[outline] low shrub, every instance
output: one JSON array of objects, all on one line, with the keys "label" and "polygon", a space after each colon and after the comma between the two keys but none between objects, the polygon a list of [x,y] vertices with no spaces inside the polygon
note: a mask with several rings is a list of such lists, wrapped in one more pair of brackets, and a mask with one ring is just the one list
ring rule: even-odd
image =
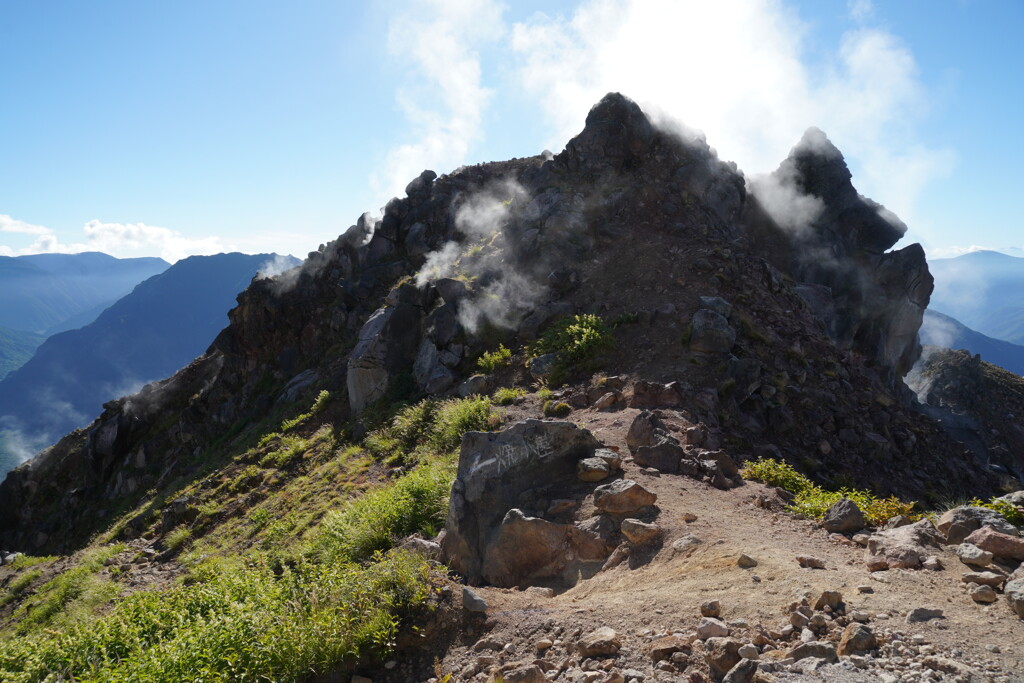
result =
[{"label": "low shrub", "polygon": [[816,484],[787,463],[776,459],[764,458],[747,464],[740,472],[744,478],[779,487],[795,495],[794,503],[787,508],[796,513],[815,519],[822,519],[827,509],[844,497],[852,500],[860,508],[869,524],[874,525],[882,524],[892,517],[903,514],[910,514],[915,506],[914,502],[904,502],[895,497],[879,498],[870,492],[851,488],[841,488],[835,491],[829,491]]},{"label": "low shrub", "polygon": [[486,397],[471,397],[463,399],[451,399],[439,402],[429,399],[407,406],[399,411],[389,424],[369,434],[364,441],[366,448],[378,459],[391,461],[397,464],[418,462],[430,454],[448,453],[457,449],[465,431],[485,431],[493,427],[495,417],[492,413],[490,399]]},{"label": "low shrub", "polygon": [[978,498],[974,498],[969,503],[970,506],[982,507],[993,510],[1001,514],[1012,524],[1019,526],[1024,526],[1024,508],[1014,505],[1007,501],[996,498],[986,502]]},{"label": "low shrub", "polygon": [[492,373],[501,368],[510,366],[512,354],[510,350],[503,345],[499,345],[498,350],[483,353],[477,361],[477,367],[483,373],[488,374]]},{"label": "low shrub", "polygon": [[182,526],[178,526],[168,533],[163,539],[163,543],[166,548],[171,551],[177,551],[184,547],[192,538],[192,534],[189,528]]},{"label": "low shrub", "polygon": [[505,406],[510,405],[517,402],[526,396],[526,390],[515,387],[503,387],[495,391],[492,397],[493,404]]},{"label": "low shrub", "polygon": [[577,314],[560,320],[551,325],[530,349],[530,355],[534,357],[549,353],[557,354],[558,366],[552,376],[552,381],[559,385],[572,369],[592,369],[599,355],[613,346],[614,340],[609,328],[599,316],[592,314]]},{"label": "low shrub", "polygon": [[543,408],[544,415],[550,417],[565,417],[571,413],[572,409],[570,405],[564,402],[551,400],[549,400],[544,403]]}]

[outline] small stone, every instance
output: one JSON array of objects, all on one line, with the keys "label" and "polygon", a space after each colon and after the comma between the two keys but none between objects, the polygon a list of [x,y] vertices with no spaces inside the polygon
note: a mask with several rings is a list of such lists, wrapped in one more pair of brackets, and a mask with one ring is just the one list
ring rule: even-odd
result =
[{"label": "small stone", "polygon": [[753,660],[758,660],[760,656],[758,649],[754,644],[749,643],[739,648],[738,653],[742,658]]},{"label": "small stone", "polygon": [[789,651],[788,656],[793,658],[796,661],[809,657],[819,658],[831,663],[836,661],[837,657],[836,646],[831,642],[813,641],[801,644]]},{"label": "small stone", "polygon": [[751,683],[754,679],[754,675],[757,671],[758,665],[757,661],[752,660],[748,658],[744,658],[731,669],[728,672],[722,680],[725,683]]},{"label": "small stone", "polygon": [[976,603],[989,604],[995,602],[998,598],[998,597],[995,591],[991,586],[974,584],[973,588],[969,589],[969,595]]},{"label": "small stone", "polygon": [[652,661],[657,662],[670,659],[677,653],[690,653],[690,647],[684,638],[674,635],[668,635],[657,639],[651,643],[649,653]]},{"label": "small stone", "polygon": [[463,607],[466,611],[473,613],[486,613],[488,606],[487,602],[469,587],[463,587],[462,593]]},{"label": "small stone", "polygon": [[844,631],[838,647],[837,652],[840,656],[845,656],[871,650],[878,647],[877,639],[869,628],[859,623],[853,623],[848,625]]},{"label": "small stone", "polygon": [[621,532],[629,541],[635,545],[642,545],[653,542],[661,538],[662,534],[662,530],[659,525],[652,523],[647,523],[637,519],[627,518],[621,523]]},{"label": "small stone", "polygon": [[606,410],[614,406],[618,400],[618,396],[613,392],[607,392],[598,398],[594,403],[594,408],[598,410]]},{"label": "small stone", "polygon": [[686,523],[691,523],[697,521],[698,517],[695,514],[687,512],[682,514],[682,520]]},{"label": "small stone", "polygon": [[868,613],[861,611],[857,610],[853,610],[849,615],[852,620],[859,623],[865,623],[869,621],[869,617]]},{"label": "small stone", "polygon": [[998,588],[1002,586],[1006,580],[1006,576],[989,571],[984,572],[967,572],[962,574],[961,581],[965,583],[974,583]]},{"label": "small stone", "polygon": [[843,604],[842,594],[838,591],[827,590],[823,592],[815,602],[813,608],[816,610],[821,610],[826,607],[833,611]]},{"label": "small stone", "polygon": [[758,561],[746,554],[741,554],[737,560],[737,565],[741,568],[751,568],[757,566],[757,562]]},{"label": "small stone", "polygon": [[858,533],[860,534],[855,534],[852,538],[853,541],[862,546],[867,546],[870,539],[870,535],[865,533]]},{"label": "small stone", "polygon": [[602,458],[595,457],[581,459],[577,464],[577,476],[581,481],[588,482],[596,482],[601,481],[609,476],[611,469],[607,461]]},{"label": "small stone", "polygon": [[988,644],[990,645],[986,645],[986,649],[990,652],[997,654],[1001,653],[1001,648],[998,646],[994,644]]},{"label": "small stone", "polygon": [[857,588],[858,593],[865,594],[869,594],[874,593],[874,588],[870,585],[858,585]]},{"label": "small stone", "polygon": [[703,602],[700,608],[701,615],[705,617],[714,617],[716,618],[720,616],[721,605],[719,599]]},{"label": "small stone", "polygon": [[969,543],[963,543],[956,547],[956,553],[963,563],[971,566],[982,567],[986,567],[990,565],[993,559],[993,553],[981,549],[974,545]]},{"label": "small stone", "polygon": [[729,627],[719,619],[711,617],[702,617],[698,623],[697,630],[698,639],[705,640],[709,638],[720,637],[725,637],[729,635],[730,631]]},{"label": "small stone", "polygon": [[548,638],[542,638],[535,643],[535,649],[543,651],[548,649],[553,646],[553,641]]},{"label": "small stone", "polygon": [[547,683],[548,680],[541,668],[534,664],[516,668],[503,672],[501,680],[505,683]]},{"label": "small stone", "polygon": [[591,657],[610,656],[617,653],[621,645],[618,635],[614,630],[608,627],[601,627],[581,637],[577,644],[577,648],[581,657]]},{"label": "small stone", "polygon": [[815,569],[825,569],[825,562],[822,560],[811,556],[803,555],[796,556],[796,560],[801,567]]},{"label": "small stone", "polygon": [[934,608],[919,607],[910,610],[906,617],[906,623],[912,623],[923,622],[938,618],[943,618],[944,614],[943,610]]},{"label": "small stone", "polygon": [[927,570],[938,571],[943,569],[944,567],[941,561],[938,557],[934,556],[927,556],[922,563],[922,567]]}]

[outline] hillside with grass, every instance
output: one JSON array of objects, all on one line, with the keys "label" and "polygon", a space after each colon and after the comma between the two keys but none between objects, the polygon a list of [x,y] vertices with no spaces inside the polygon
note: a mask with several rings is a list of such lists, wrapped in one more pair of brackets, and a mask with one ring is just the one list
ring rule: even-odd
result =
[{"label": "hillside with grass", "polygon": [[[593,107],[582,131],[560,153],[459,168],[446,176],[425,170],[375,218],[367,214],[291,271],[251,281],[207,350],[177,372],[103,405],[99,416],[8,474],[0,486],[0,679],[16,681],[229,680],[408,682],[727,680],[875,680],[897,674],[911,680],[1006,680],[1024,665],[1024,593],[1018,499],[1019,477],[978,457],[914,401],[902,380],[922,355],[918,332],[934,284],[920,245],[893,250],[906,226],[856,191],[843,156],[819,129],[808,130],[776,172],[755,188],[700,137],[660,129],[629,99],[613,92]],[[798,232],[781,223],[776,187],[817,197],[822,211]]]}]

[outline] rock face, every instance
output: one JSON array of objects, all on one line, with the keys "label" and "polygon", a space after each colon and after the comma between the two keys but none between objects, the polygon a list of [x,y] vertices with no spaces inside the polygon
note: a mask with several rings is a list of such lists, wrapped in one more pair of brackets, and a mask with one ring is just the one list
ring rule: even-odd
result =
[{"label": "rock face", "polygon": [[484,581],[501,586],[513,586],[528,578],[558,576],[570,560],[598,556],[602,545],[596,537],[570,524],[551,522],[540,516],[528,516],[522,509],[547,510],[550,502],[538,484],[547,483],[562,493],[559,483],[576,481],[578,461],[591,456],[600,445],[591,433],[570,423],[528,420],[497,433],[469,432],[463,439],[442,548],[445,561],[470,582]]},{"label": "rock face", "polygon": [[801,247],[794,252],[796,277],[803,282],[830,288],[831,297],[829,333],[841,344],[854,348],[889,369],[892,377],[903,377],[922,353],[917,334],[934,285],[922,248],[917,244],[886,253],[906,232],[906,226],[882,206],[858,194],[851,182],[851,175],[841,153],[819,129],[808,130],[789,156],[772,175],[771,185],[812,199],[815,211],[800,224],[786,226],[793,242]]},{"label": "rock face", "polygon": [[[736,166],[723,162],[700,137],[661,130],[629,99],[613,92],[593,107],[580,134],[559,154],[469,166],[441,176],[426,170],[385,206],[380,220],[364,215],[342,235],[311,253],[300,267],[278,277],[256,279],[240,296],[227,326],[203,355],[172,377],[109,404],[91,426],[66,438],[0,483],[0,545],[40,555],[77,548],[124,510],[142,506],[148,491],[180,478],[189,481],[213,454],[215,440],[258,424],[287,401],[311,401],[322,388],[330,391],[332,417],[366,427],[363,412],[378,399],[426,393],[437,398],[493,391],[486,378],[473,378],[476,358],[500,341],[511,348],[538,337],[556,317],[591,310],[638,321],[614,329],[616,340],[631,347],[610,352],[606,371],[615,376],[645,375],[649,381],[627,401],[690,416],[662,439],[636,445],[657,448],[663,441],[683,449],[678,470],[723,487],[737,484],[729,457],[762,447],[815,454],[823,472],[847,475],[860,487],[921,499],[936,482],[954,482],[970,495],[985,493],[991,482],[933,423],[907,409],[890,381],[903,374],[917,352],[915,332],[932,283],[919,247],[884,253],[902,234],[902,225],[853,189],[843,158],[819,132],[807,135],[775,177],[821,209],[799,231],[768,211]],[[563,517],[548,516],[542,477],[493,510],[486,523],[493,532],[513,509],[507,530],[545,528],[529,519],[581,528]],[[480,581],[487,542],[474,530],[467,570]],[[125,526],[125,536],[140,536],[150,522],[142,515]],[[473,223],[479,201],[492,208],[485,226]],[[653,452],[671,470],[676,450]],[[610,387],[582,402],[587,405],[623,388]],[[555,369],[536,360],[532,369],[540,376]]]}]

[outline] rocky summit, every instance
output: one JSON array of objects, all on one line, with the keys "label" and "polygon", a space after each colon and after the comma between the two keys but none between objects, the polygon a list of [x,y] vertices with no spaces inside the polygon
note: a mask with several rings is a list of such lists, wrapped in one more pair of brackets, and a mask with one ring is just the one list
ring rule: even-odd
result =
[{"label": "rocky summit", "polygon": [[[946,369],[924,369],[929,388],[910,391],[903,380],[923,354],[917,335],[934,284],[920,245],[890,251],[907,229],[890,211],[858,193],[842,155],[821,130],[810,129],[771,175],[751,179],[716,155],[702,137],[661,129],[629,98],[610,93],[591,109],[582,131],[559,153],[465,167],[443,176],[425,170],[375,218],[367,215],[292,271],[251,282],[211,347],[176,375],[105,405],[102,415],[13,472],[0,485],[0,545],[9,557],[0,617],[13,628],[72,628],[59,615],[70,604],[97,623],[127,613],[140,591],[162,591],[186,601],[193,586],[223,587],[233,572],[271,591],[289,585],[278,623],[312,624],[321,610],[371,610],[343,587],[360,582],[388,613],[355,612],[331,638],[359,623],[390,625],[339,646],[240,666],[256,677],[327,680],[545,681],[1012,680],[1024,667],[1019,526],[1024,517],[1014,432],[965,438],[943,416],[969,412],[970,394],[986,385]],[[49,585],[85,574],[110,597],[82,607],[74,596],[54,608]],[[166,661],[122,643],[110,669],[130,678]],[[0,671],[26,672],[37,659],[0,648]],[[43,671],[73,678],[87,675],[71,661]],[[109,665],[97,654],[89,676]]]}]

